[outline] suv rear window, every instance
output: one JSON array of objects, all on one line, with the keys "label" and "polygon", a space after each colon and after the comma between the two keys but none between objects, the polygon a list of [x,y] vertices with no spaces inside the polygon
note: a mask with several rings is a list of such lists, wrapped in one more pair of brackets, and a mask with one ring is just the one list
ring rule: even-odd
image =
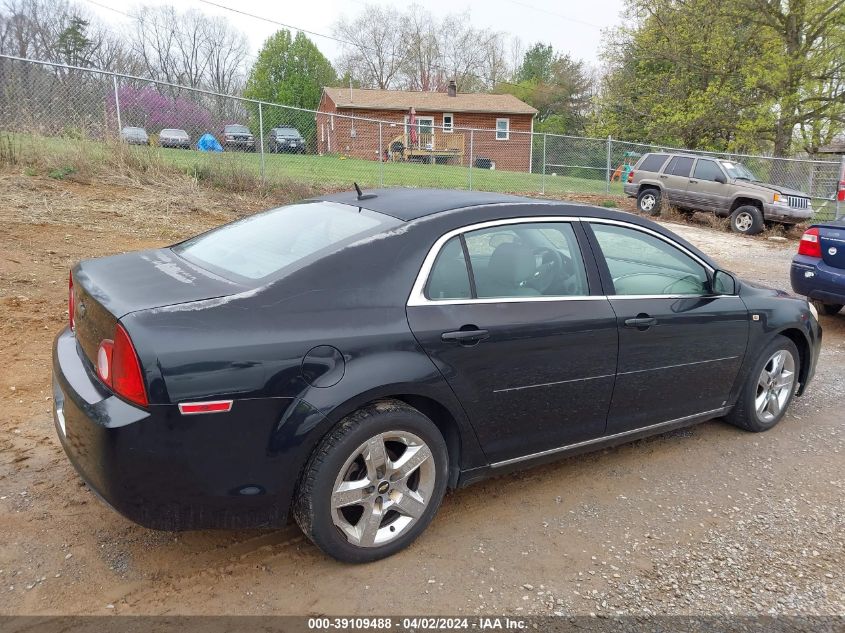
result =
[{"label": "suv rear window", "polygon": [[399,220],[383,214],[338,203],[322,201],[290,205],[246,218],[195,237],[173,247],[174,252],[197,265],[227,277],[233,277],[240,281],[263,280],[271,275],[275,277],[284,269],[298,268],[321,256],[334,252],[358,239],[370,236],[399,224]]},{"label": "suv rear window", "polygon": [[664,173],[677,176],[688,177],[694,161],[694,159],[680,156],[674,156],[668,165]]},{"label": "suv rear window", "polygon": [[662,167],[665,163],[668,157],[666,154],[648,154],[643,160],[637,170],[653,172],[659,172]]}]

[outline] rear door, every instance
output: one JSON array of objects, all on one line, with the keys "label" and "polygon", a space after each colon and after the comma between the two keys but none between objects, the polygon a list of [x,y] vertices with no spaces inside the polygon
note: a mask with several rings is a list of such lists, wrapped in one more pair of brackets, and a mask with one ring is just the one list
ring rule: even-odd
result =
[{"label": "rear door", "polygon": [[822,257],[825,263],[836,268],[845,269],[845,221],[818,226],[819,232],[819,241],[822,253]]},{"label": "rear door", "polygon": [[726,403],[744,357],[748,335],[748,311],[739,296],[717,295],[709,291],[709,266],[674,241],[648,229],[616,221],[593,220],[589,224],[607,290],[616,315],[619,332],[619,352],[617,376],[608,418],[607,433],[614,434],[721,409]]},{"label": "rear door", "polygon": [[481,444],[491,462],[499,463],[601,436],[604,432],[616,367],[618,339],[615,316],[606,297],[601,294],[594,260],[581,254],[590,252],[580,223],[551,218],[522,219],[481,224],[443,236],[428,257],[408,304],[407,315],[412,331],[464,405]]},{"label": "rear door", "polygon": [[689,157],[679,156],[673,156],[659,176],[669,203],[673,205],[683,206],[687,204],[687,190],[694,159]]}]

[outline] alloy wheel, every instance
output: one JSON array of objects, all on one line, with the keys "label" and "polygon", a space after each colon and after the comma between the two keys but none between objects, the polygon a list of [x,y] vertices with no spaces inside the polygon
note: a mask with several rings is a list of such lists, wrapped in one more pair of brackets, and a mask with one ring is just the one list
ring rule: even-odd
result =
[{"label": "alloy wheel", "polygon": [[354,450],[342,467],[335,481],[330,499],[333,524],[342,531],[351,544],[362,547],[375,547],[385,545],[409,530],[422,516],[429,504],[435,485],[436,473],[433,455],[426,443],[416,435],[405,431],[389,431],[372,437]]},{"label": "alloy wheel", "polygon": [[795,377],[795,361],[791,353],[786,350],[778,350],[772,355],[764,366],[758,380],[755,398],[755,407],[758,418],[764,422],[769,422],[778,417],[784,409],[792,393]]},{"label": "alloy wheel", "polygon": [[734,224],[737,230],[741,232],[746,232],[752,227],[754,220],[749,212],[743,212],[736,215],[734,220]]},{"label": "alloy wheel", "polygon": [[646,194],[641,198],[640,205],[642,210],[648,212],[652,211],[654,209],[656,202],[656,197],[651,194]]}]

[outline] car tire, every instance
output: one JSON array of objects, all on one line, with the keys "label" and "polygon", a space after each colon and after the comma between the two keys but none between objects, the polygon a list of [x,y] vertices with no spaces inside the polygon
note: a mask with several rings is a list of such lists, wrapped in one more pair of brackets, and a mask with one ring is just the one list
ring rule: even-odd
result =
[{"label": "car tire", "polygon": [[795,344],[787,337],[778,335],[765,347],[746,378],[741,392],[735,405],[729,414],[725,416],[725,420],[733,425],[751,432],[762,432],[773,428],[784,416],[796,391],[800,369],[800,354]]},{"label": "car tire", "polygon": [[[419,411],[397,400],[382,400],[366,406],[345,417],[321,442],[312,454],[303,472],[293,504],[293,515],[304,534],[325,553],[343,562],[360,563],[374,561],[391,555],[406,547],[424,531],[438,509],[446,490],[449,469],[447,445],[436,425]],[[368,517],[375,519],[368,525]]]},{"label": "car tire", "polygon": [[658,189],[652,188],[645,188],[640,191],[637,197],[637,208],[642,213],[653,216],[657,216],[660,214],[661,204],[661,193]]},{"label": "car tire", "polygon": [[817,300],[812,302],[819,312],[829,316],[835,315],[839,313],[843,307],[843,304],[839,304],[823,303]]},{"label": "car tire", "polygon": [[756,235],[763,231],[764,227],[764,219],[762,213],[759,208],[751,205],[743,205],[734,210],[730,217],[730,223],[732,231],[742,234],[749,235]]}]

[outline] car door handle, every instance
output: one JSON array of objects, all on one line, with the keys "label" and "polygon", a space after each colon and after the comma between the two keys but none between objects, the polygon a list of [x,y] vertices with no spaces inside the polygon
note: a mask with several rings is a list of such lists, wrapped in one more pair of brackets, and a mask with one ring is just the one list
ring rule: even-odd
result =
[{"label": "car door handle", "polygon": [[466,330],[461,330],[445,332],[441,335],[441,340],[444,342],[475,343],[489,338],[489,333],[487,330],[479,329],[468,329]]},{"label": "car door handle", "polygon": [[690,178],[689,183],[693,184],[697,184],[698,182],[698,180],[691,179]]},{"label": "car door handle", "polygon": [[649,316],[637,316],[639,317],[627,319],[624,321],[625,327],[634,328],[641,330],[645,330],[657,324],[657,319]]},{"label": "car door handle", "polygon": [[658,176],[662,179],[664,179],[668,177],[668,175],[666,174],[662,174]]}]

